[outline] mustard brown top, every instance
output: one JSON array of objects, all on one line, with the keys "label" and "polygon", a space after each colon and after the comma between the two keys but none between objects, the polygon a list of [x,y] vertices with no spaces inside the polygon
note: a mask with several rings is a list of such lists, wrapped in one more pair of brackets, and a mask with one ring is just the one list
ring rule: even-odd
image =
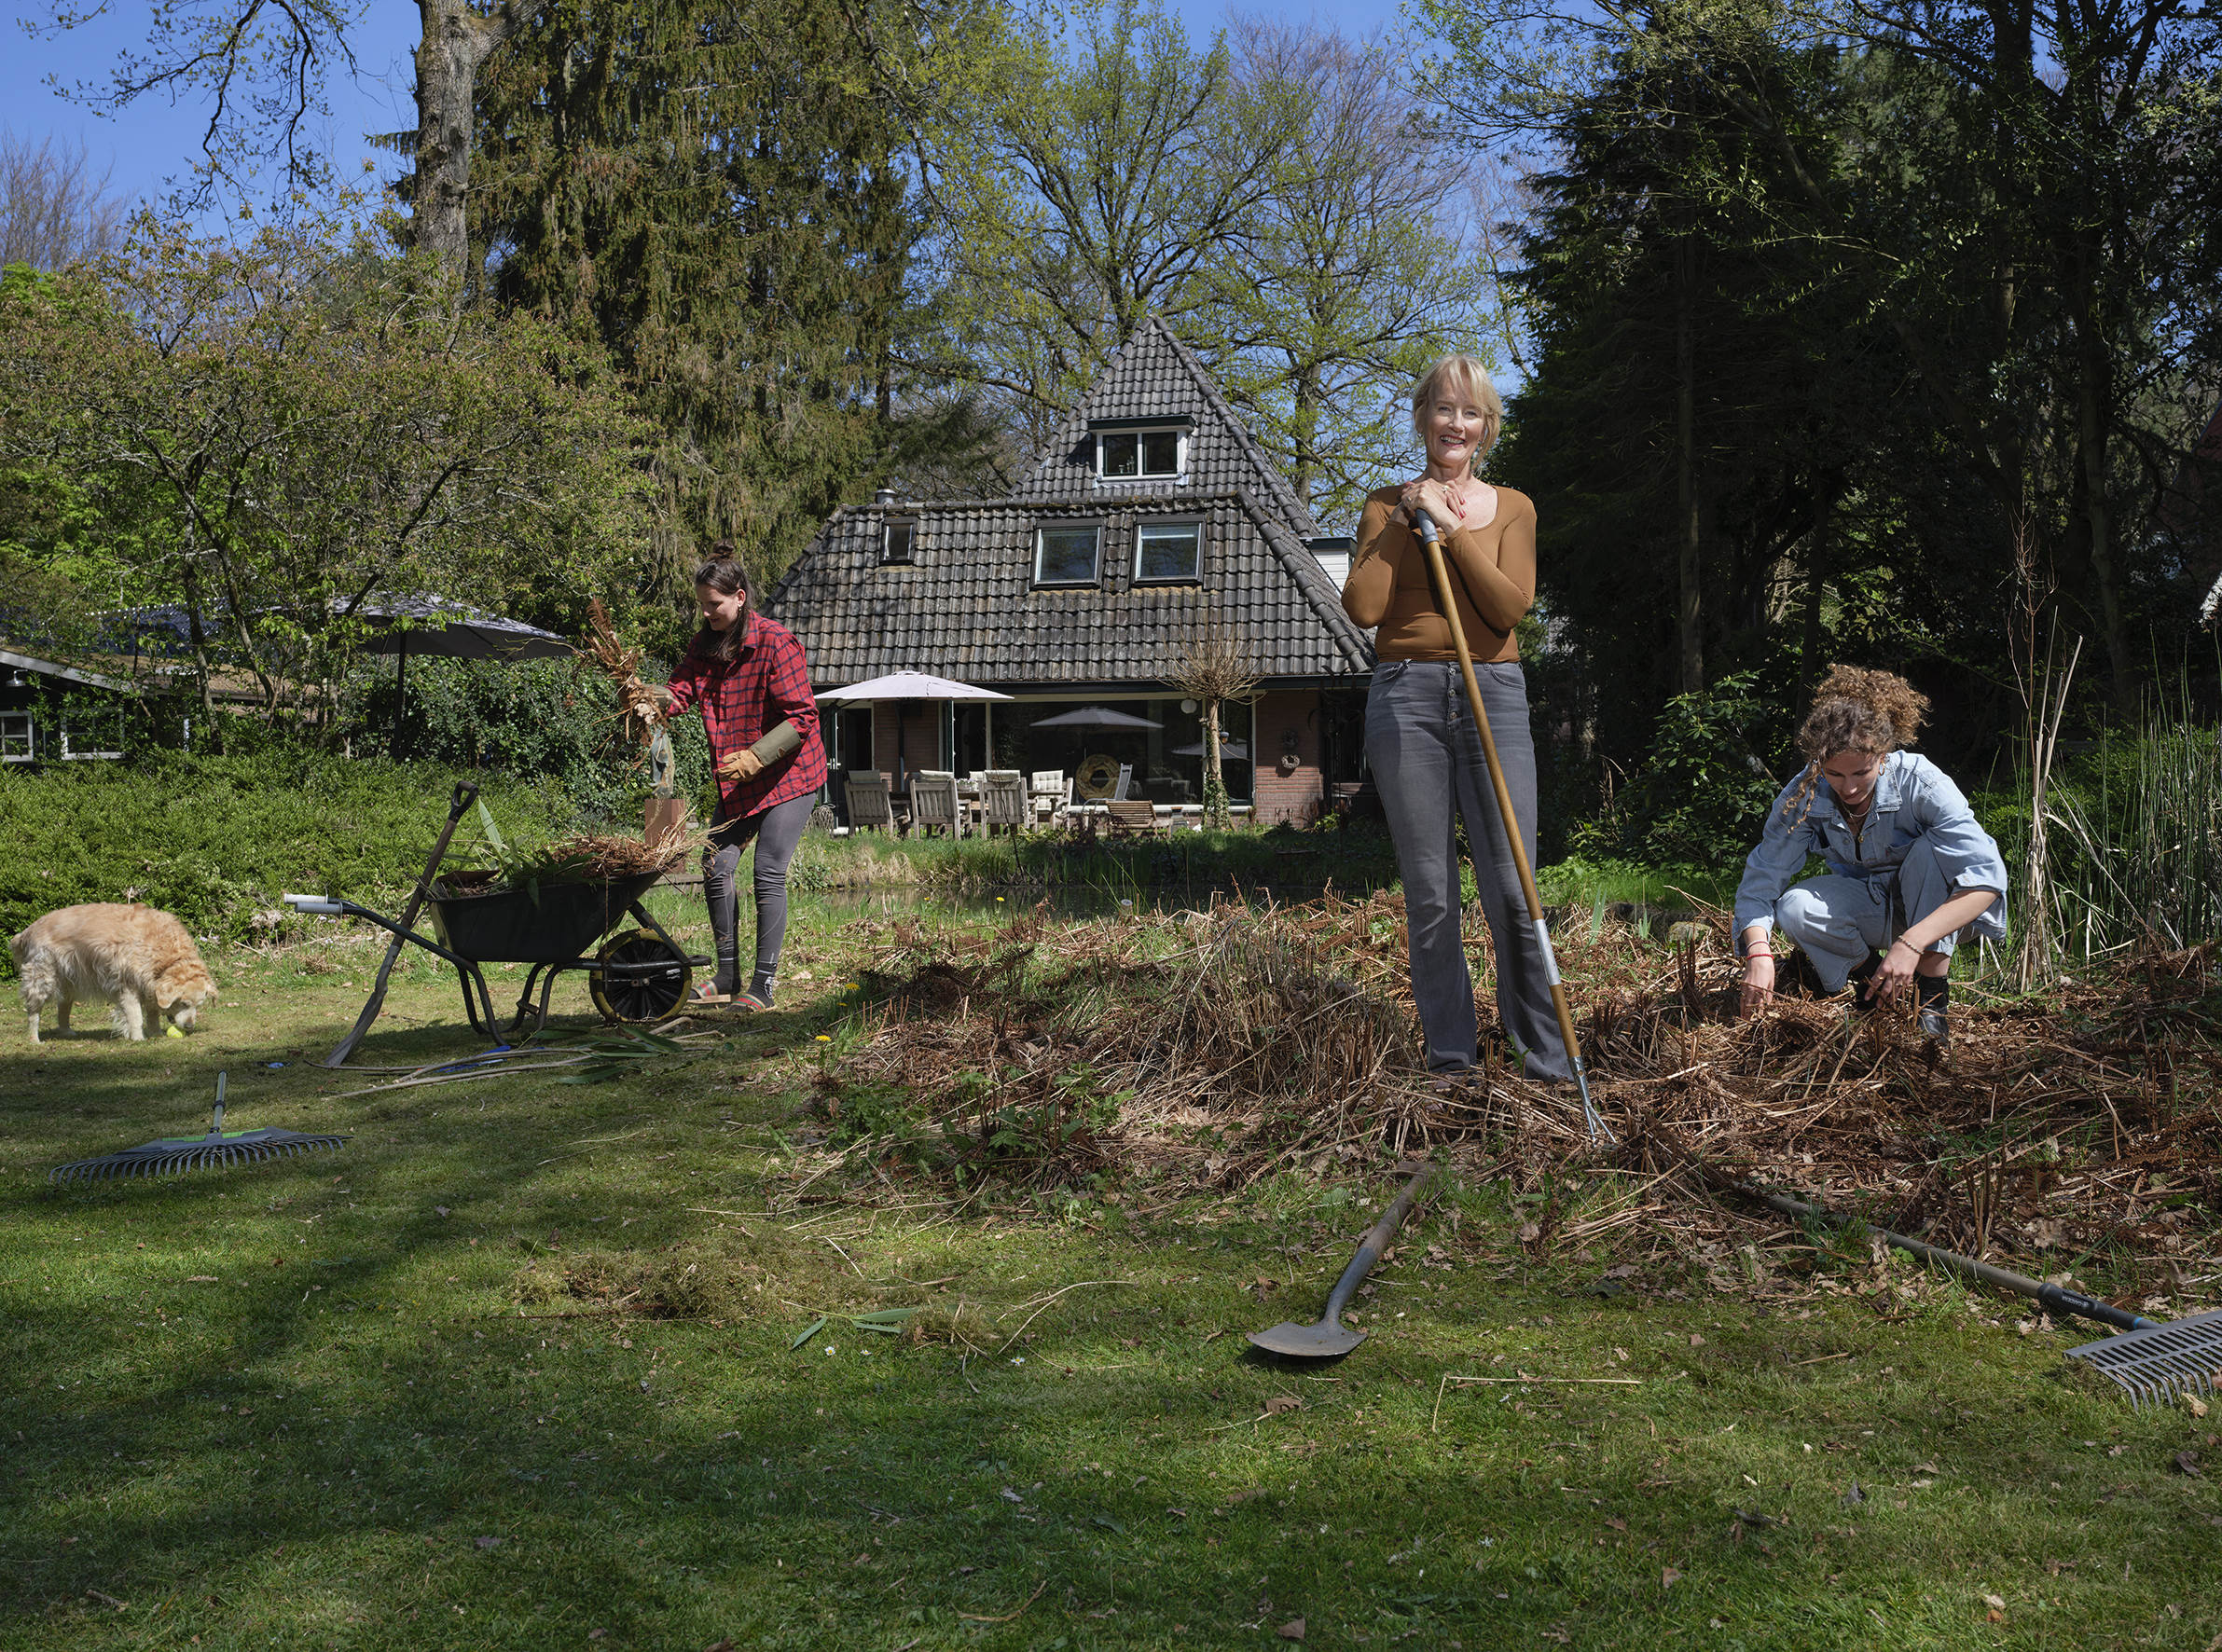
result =
[{"label": "mustard brown top", "polygon": [[[1456,658],[1448,626],[1437,609],[1423,544],[1398,513],[1401,489],[1393,487],[1370,493],[1360,521],[1351,570],[1342,593],[1345,611],[1357,625],[1374,627],[1378,660],[1452,661]],[[1442,543],[1465,637],[1476,664],[1515,662],[1520,656],[1514,628],[1535,600],[1536,512],[1531,499],[1516,490],[1497,485],[1496,513],[1487,521],[1445,525]]]}]

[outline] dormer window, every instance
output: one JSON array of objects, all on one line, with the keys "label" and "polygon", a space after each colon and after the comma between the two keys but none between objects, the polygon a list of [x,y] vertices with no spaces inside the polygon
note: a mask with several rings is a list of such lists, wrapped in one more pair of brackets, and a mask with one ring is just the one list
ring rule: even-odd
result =
[{"label": "dormer window", "polygon": [[880,558],[881,565],[911,565],[915,563],[915,554],[917,525],[915,519],[904,517],[889,517],[884,520]]},{"label": "dormer window", "polygon": [[1189,420],[1179,419],[1097,420],[1090,427],[1095,443],[1095,473],[1100,481],[1169,480],[1184,476],[1188,472]]}]

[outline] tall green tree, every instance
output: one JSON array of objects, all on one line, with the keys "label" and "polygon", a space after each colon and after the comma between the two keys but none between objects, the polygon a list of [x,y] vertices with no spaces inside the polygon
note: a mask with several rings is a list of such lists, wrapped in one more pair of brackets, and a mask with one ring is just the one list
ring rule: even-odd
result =
[{"label": "tall green tree", "polygon": [[517,34],[481,80],[472,238],[489,251],[488,290],[504,306],[532,310],[600,343],[659,434],[651,466],[660,504],[654,531],[654,581],[678,595],[701,541],[726,536],[748,549],[761,577],[776,574],[836,502],[873,484],[946,407],[919,419],[895,348],[910,319],[917,212],[898,104],[880,91],[884,52],[835,1],[554,0]]},{"label": "tall green tree", "polygon": [[1301,496],[1325,519],[1354,521],[1366,491],[1414,464],[1404,393],[1434,358],[1454,350],[1487,355],[1488,318],[1499,302],[1492,272],[1473,243],[1471,161],[1424,120],[1394,40],[1355,42],[1304,27],[1253,19],[1236,23],[1230,41],[1235,79],[1251,107],[1272,111],[1283,132],[1268,182],[1246,218],[1240,256],[1209,261],[1194,336]]},{"label": "tall green tree", "polygon": [[366,235],[333,241],[306,227],[273,227],[239,245],[146,220],[117,257],[45,281],[7,282],[0,347],[0,465],[68,475],[114,517],[105,550],[129,581],[124,595],[181,609],[201,698],[219,666],[254,681],[265,712],[330,710],[330,689],[364,632],[358,613],[377,591],[435,591],[573,628],[589,594],[631,583],[634,425],[551,328],[524,315],[453,315],[450,285],[432,259],[381,257]]}]

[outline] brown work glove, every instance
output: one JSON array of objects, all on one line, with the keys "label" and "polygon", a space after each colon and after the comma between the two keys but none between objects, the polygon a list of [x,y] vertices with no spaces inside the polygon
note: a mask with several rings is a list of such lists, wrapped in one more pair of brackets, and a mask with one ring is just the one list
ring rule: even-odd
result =
[{"label": "brown work glove", "polygon": [[746,749],[730,754],[719,763],[717,772],[721,778],[733,780],[745,781],[753,778],[762,772],[765,764],[752,749]]}]

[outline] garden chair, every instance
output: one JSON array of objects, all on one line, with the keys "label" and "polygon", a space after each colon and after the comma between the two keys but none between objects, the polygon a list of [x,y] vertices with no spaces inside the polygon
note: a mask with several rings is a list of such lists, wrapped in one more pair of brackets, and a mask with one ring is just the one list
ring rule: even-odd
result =
[{"label": "garden chair", "polygon": [[1128,801],[1134,768],[1132,764],[1122,764],[1119,768],[1117,779],[1111,796],[1111,801]]},{"label": "garden chair", "polygon": [[932,771],[920,769],[914,774],[911,795],[912,823],[924,834],[931,834],[938,829],[960,838],[963,831],[963,816],[954,771]]},{"label": "garden chair", "polygon": [[1154,833],[1159,828],[1154,805],[1146,799],[1113,799],[1107,804],[1110,826],[1114,833]]},{"label": "garden chair", "polygon": [[1001,828],[1015,835],[1027,823],[1028,807],[1025,777],[1018,771],[991,771],[985,772],[983,782],[984,823],[988,835],[992,835]]},{"label": "garden chair", "polygon": [[851,830],[886,830],[894,827],[895,821],[890,800],[890,779],[886,772],[852,769],[846,772],[844,778],[844,795]]},{"label": "garden chair", "polygon": [[1037,826],[1055,827],[1060,811],[1070,802],[1070,781],[1064,770],[1032,771],[1028,785],[1029,803],[1034,822]]}]

